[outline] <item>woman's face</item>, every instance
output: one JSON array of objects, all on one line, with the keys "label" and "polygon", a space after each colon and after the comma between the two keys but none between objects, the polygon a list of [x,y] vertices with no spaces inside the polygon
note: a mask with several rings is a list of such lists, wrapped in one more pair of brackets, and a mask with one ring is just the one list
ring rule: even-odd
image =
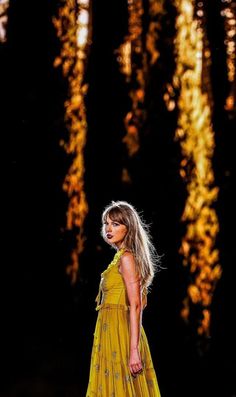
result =
[{"label": "woman's face", "polygon": [[109,244],[114,245],[119,248],[120,248],[125,237],[127,233],[127,227],[124,225],[118,222],[119,221],[111,220],[108,215],[104,224],[104,232],[106,240]]}]

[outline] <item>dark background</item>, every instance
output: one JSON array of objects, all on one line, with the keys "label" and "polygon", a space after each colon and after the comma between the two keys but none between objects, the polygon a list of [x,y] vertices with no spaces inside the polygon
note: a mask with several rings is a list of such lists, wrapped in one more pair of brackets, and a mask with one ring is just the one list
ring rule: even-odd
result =
[{"label": "dark background", "polygon": [[[2,187],[4,203],[2,208],[4,237],[3,242],[3,261],[2,338],[2,380],[0,395],[10,397],[85,396],[88,379],[93,335],[97,313],[94,309],[100,275],[114,255],[100,237],[100,218],[103,208],[112,200],[127,200],[136,206],[150,224],[154,242],[166,268],[156,276],[143,319],[143,323],[149,342],[161,392],[163,397],[198,397],[236,397],[235,334],[235,195],[233,184],[235,180],[235,157],[234,153],[235,113],[229,114],[223,109],[228,90],[223,22],[220,16],[220,1],[206,2],[208,35],[212,54],[211,78],[213,93],[213,121],[216,145],[213,161],[216,185],[221,189],[215,206],[221,227],[217,243],[220,252],[223,275],[216,288],[212,308],[211,338],[204,340],[199,339],[191,327],[184,324],[179,315],[188,282],[187,272],[182,265],[178,251],[185,228],[180,222],[186,196],[185,186],[179,175],[180,151],[179,143],[174,140],[177,116],[176,112],[167,112],[163,98],[166,83],[171,80],[175,66],[173,52],[175,10],[172,1],[166,1],[167,15],[163,17],[160,41],[161,55],[158,64],[151,70],[147,90],[147,118],[141,132],[141,146],[138,155],[130,159],[122,142],[124,134],[123,118],[129,108],[128,87],[120,72],[114,51],[121,43],[126,30],[127,14],[125,0],[93,0],[93,34],[86,73],[89,89],[86,100],[88,124],[87,144],[85,150],[85,188],[90,210],[85,223],[86,245],[80,260],[79,281],[72,287],[65,273],[73,238],[65,229],[68,200],[61,187],[70,162],[59,142],[68,136],[64,122],[64,102],[67,96],[68,86],[60,68],[54,69],[53,62],[61,49],[52,22],[52,16],[57,14],[59,2],[54,0],[36,2],[23,0],[11,2],[9,10],[8,42],[0,45],[1,69],[1,116],[3,172]],[[121,175],[124,165],[130,171],[132,185],[122,183]]]}]

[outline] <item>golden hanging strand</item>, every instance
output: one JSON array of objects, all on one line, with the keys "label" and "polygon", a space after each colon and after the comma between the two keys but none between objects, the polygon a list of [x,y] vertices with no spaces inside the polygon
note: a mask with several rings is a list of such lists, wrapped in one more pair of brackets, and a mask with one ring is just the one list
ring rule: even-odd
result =
[{"label": "golden hanging strand", "polygon": [[148,29],[146,37],[146,48],[150,55],[150,65],[154,65],[157,61],[159,59],[160,55],[159,49],[157,48],[157,44],[159,39],[161,28],[161,18],[166,12],[164,8],[164,1],[166,0],[158,0],[160,1],[153,0],[149,0],[149,22]]},{"label": "golden hanging strand", "polygon": [[236,111],[236,75],[235,71],[236,65],[236,4],[235,0],[224,0],[222,2],[223,8],[222,6],[221,14],[224,19],[225,33],[225,38],[224,42],[226,47],[227,71],[228,81],[230,85],[229,93],[226,99],[225,108],[228,111]]},{"label": "golden hanging strand", "polygon": [[8,19],[7,11],[9,6],[9,0],[1,0],[0,3],[0,43],[3,43],[7,41],[6,32],[6,27]]},{"label": "golden hanging strand", "polygon": [[88,212],[88,206],[84,189],[84,175],[85,169],[83,152],[86,141],[87,125],[84,98],[87,92],[87,86],[84,82],[85,63],[90,42],[90,37],[91,29],[89,29],[90,12],[89,11],[89,0],[66,0],[60,9],[58,18],[54,18],[53,21],[62,44],[60,56],[55,59],[54,66],[62,65],[63,75],[68,78],[69,87],[68,98],[65,102],[65,120],[69,133],[69,138],[68,142],[61,142],[65,150],[68,155],[73,155],[73,160],[63,183],[63,190],[68,194],[69,200],[67,215],[67,229],[71,230],[76,227],[76,247],[72,250],[71,257],[71,263],[67,266],[66,271],[71,278],[72,284],[76,283],[79,266],[79,256],[83,250],[85,238],[84,233],[84,221]]},{"label": "golden hanging strand", "polygon": [[180,173],[187,185],[188,195],[181,221],[186,223],[186,235],[183,237],[180,252],[183,256],[183,265],[189,267],[191,280],[181,313],[182,317],[187,321],[189,317],[191,306],[196,304],[200,308],[201,314],[197,330],[198,334],[208,336],[210,332],[210,320],[211,312],[210,308],[213,298],[213,294],[217,281],[221,276],[222,271],[219,262],[219,251],[215,247],[215,242],[219,227],[218,219],[216,212],[212,206],[218,195],[218,188],[214,186],[214,176],[211,162],[214,150],[214,133],[212,128],[210,107],[207,94],[202,92],[202,80],[203,34],[194,15],[193,0],[176,0],[178,15],[176,22],[177,33],[175,42],[176,48],[176,71],[174,77],[174,85],[180,92],[178,101],[179,115],[176,137],[180,142],[183,158],[181,164]]},{"label": "golden hanging strand", "polygon": [[202,93],[207,95],[208,99],[208,104],[212,111],[213,105],[213,99],[211,79],[210,75],[211,61],[211,52],[209,42],[206,31],[206,24],[207,24],[204,5],[204,1],[196,1],[196,11],[197,29],[201,30],[202,38],[202,64],[201,81],[201,85]]},{"label": "golden hanging strand", "polygon": [[145,112],[144,109],[145,83],[146,55],[142,40],[143,26],[142,18],[144,13],[142,0],[128,0],[128,10],[129,14],[128,27],[128,35],[123,43],[118,50],[118,59],[121,68],[121,72],[125,74],[127,82],[130,84],[131,88],[129,94],[132,103],[131,105],[131,109],[125,117],[124,123],[126,128],[126,134],[122,140],[126,144],[129,156],[132,156],[138,152],[140,143],[139,140],[139,130],[143,120]]},{"label": "golden hanging strand", "polygon": [[[131,99],[131,109],[126,115],[124,121],[126,132],[123,141],[126,145],[130,158],[138,152],[140,145],[140,130],[146,117],[145,104],[145,96],[147,77],[150,66],[154,65],[160,55],[156,45],[159,37],[159,33],[161,29],[160,16],[164,14],[164,0],[157,1],[155,0],[149,0],[148,15],[148,30],[144,33],[143,24],[144,9],[142,0],[128,0],[128,12],[129,16],[128,23],[128,34],[123,43],[118,50],[118,60],[120,64],[120,70],[126,76],[126,80],[130,87],[129,95]],[[123,182],[130,182],[131,180],[128,170],[124,167],[122,178]]]}]

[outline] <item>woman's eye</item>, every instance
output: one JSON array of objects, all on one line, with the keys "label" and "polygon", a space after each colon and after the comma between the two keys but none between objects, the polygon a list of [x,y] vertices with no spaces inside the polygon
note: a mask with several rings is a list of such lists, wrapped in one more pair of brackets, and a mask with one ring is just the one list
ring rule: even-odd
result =
[{"label": "woman's eye", "polygon": [[119,226],[119,223],[114,222],[113,225],[115,226]]}]

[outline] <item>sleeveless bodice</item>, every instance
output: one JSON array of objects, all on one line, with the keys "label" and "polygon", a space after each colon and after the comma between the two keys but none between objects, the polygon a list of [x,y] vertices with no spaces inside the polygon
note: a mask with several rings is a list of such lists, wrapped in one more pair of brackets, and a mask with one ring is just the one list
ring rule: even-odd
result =
[{"label": "sleeveless bodice", "polygon": [[[125,285],[123,278],[120,272],[118,267],[120,258],[125,251],[125,249],[120,249],[115,255],[112,261],[104,272],[101,273],[101,278],[99,287],[99,291],[95,301],[97,302],[96,310],[98,310],[105,306],[110,305],[115,305],[122,306],[125,310],[129,310],[129,303]],[[146,297],[143,296],[143,306],[146,307]]]},{"label": "sleeveless bodice", "polygon": [[98,294],[96,298],[97,305],[96,310],[98,310],[106,304],[110,304],[123,305],[128,309],[128,298],[127,300],[125,285],[122,276],[119,271],[118,266],[119,261],[121,256],[124,252],[124,250],[119,250],[115,255],[112,261],[104,272],[101,273],[101,277]]}]

